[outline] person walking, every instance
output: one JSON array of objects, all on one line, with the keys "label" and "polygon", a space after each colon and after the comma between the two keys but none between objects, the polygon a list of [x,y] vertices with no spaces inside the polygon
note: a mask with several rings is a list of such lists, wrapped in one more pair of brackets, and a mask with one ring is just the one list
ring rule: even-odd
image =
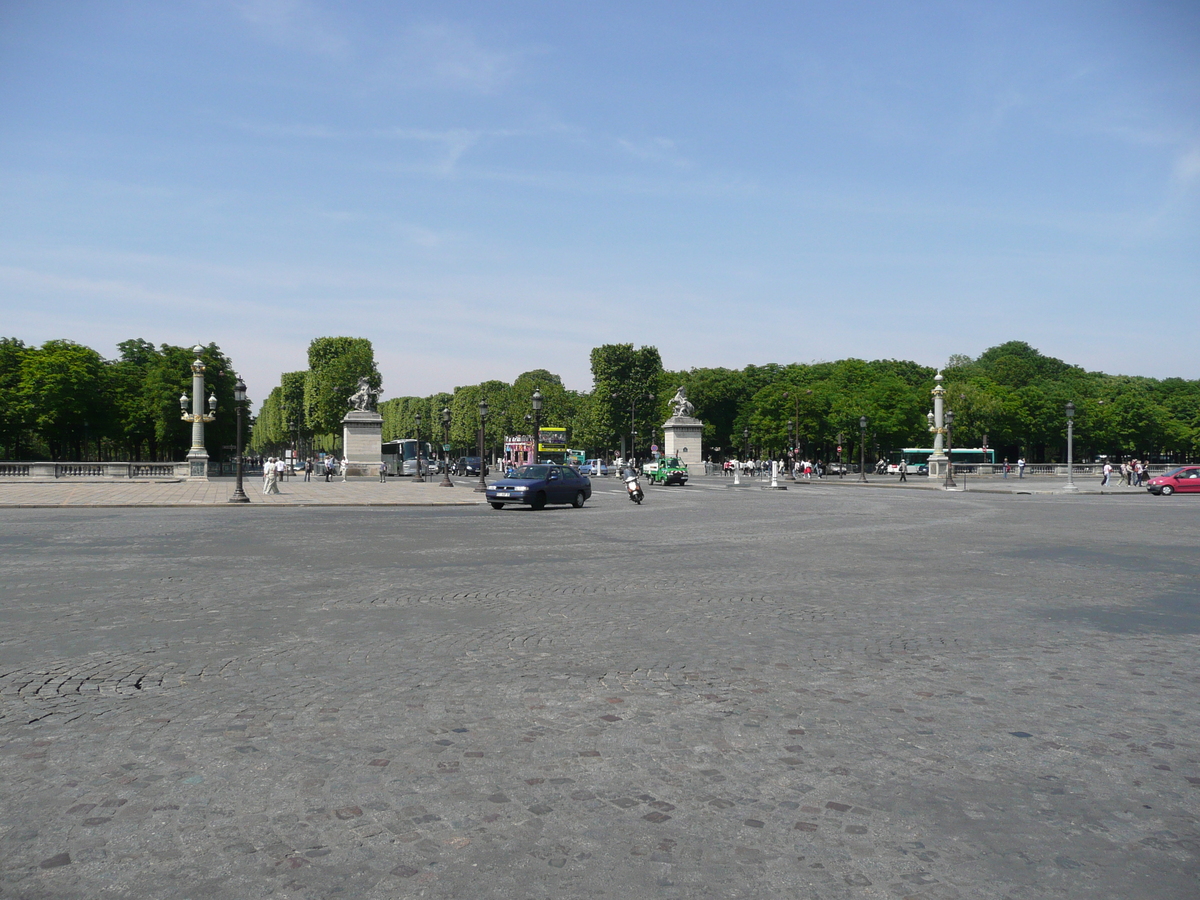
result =
[{"label": "person walking", "polygon": [[310,458],[304,462],[304,482],[310,482],[314,468],[312,459]]},{"label": "person walking", "polygon": [[324,460],[324,479],[326,483],[330,482],[333,472],[333,461],[331,456],[326,456]]},{"label": "person walking", "polygon": [[386,483],[387,479],[387,464],[384,462],[380,462],[378,470],[379,474],[379,479],[380,483]]},{"label": "person walking", "polygon": [[348,466],[348,459],[344,455],[340,461],[341,471],[341,480],[344,484],[347,480]]},{"label": "person walking", "polygon": [[1003,478],[1006,480],[1010,471],[1010,466],[1006,457],[1003,460]]},{"label": "person walking", "polygon": [[1101,483],[1101,487],[1108,486],[1113,469],[1112,464],[1106,461],[1102,470],[1103,473]]},{"label": "person walking", "polygon": [[274,462],[273,458],[266,458],[262,465],[263,487],[263,492],[266,493],[267,489],[268,479],[274,472]]},{"label": "person walking", "polygon": [[898,471],[899,469],[899,482],[907,482],[907,465],[906,461],[902,459],[899,464]]},{"label": "person walking", "polygon": [[278,485],[278,470],[274,464],[275,460],[272,458],[265,467],[265,477],[263,494],[279,494],[280,492]]},{"label": "person walking", "polygon": [[1017,465],[1019,472],[1019,478],[1023,478],[1024,473],[1026,465],[1026,461],[1023,456],[1018,459]]},{"label": "person walking", "polygon": [[275,462],[276,478],[277,482],[282,481],[286,481],[288,466],[284,459],[280,458]]}]

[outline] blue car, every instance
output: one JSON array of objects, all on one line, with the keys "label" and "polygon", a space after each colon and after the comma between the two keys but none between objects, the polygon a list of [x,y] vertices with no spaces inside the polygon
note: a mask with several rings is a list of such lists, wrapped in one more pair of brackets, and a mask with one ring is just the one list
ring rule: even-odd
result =
[{"label": "blue car", "polygon": [[507,504],[526,504],[535,509],[542,509],[548,504],[570,504],[577,508],[582,507],[592,492],[590,480],[572,467],[554,464],[536,464],[518,467],[503,478],[487,486],[486,498],[493,508],[500,509]]}]

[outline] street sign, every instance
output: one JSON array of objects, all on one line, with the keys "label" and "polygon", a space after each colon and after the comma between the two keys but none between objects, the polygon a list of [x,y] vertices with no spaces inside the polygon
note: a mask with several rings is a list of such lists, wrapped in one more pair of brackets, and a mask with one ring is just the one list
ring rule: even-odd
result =
[{"label": "street sign", "polygon": [[843,446],[839,445],[837,447],[837,452],[842,452],[842,447]]},{"label": "street sign", "polygon": [[651,452],[656,454],[659,450],[659,446],[656,444],[652,444],[651,448]]}]

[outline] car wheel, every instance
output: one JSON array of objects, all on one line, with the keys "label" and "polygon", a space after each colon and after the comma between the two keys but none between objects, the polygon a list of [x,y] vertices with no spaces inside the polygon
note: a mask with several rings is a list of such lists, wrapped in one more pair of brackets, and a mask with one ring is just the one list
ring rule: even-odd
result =
[{"label": "car wheel", "polygon": [[493,509],[499,510],[504,507],[504,503],[498,502],[493,502],[489,505],[491,505]]},{"label": "car wheel", "polygon": [[576,492],[576,494],[572,504],[575,508],[579,508],[583,507],[586,499],[583,491]]},{"label": "car wheel", "polygon": [[544,492],[540,492],[531,500],[531,508],[535,510],[540,510],[544,508],[547,501],[546,495]]},{"label": "car wheel", "polygon": [[1170,496],[1174,491],[1173,487],[1169,485],[1164,485],[1161,489],[1161,496]]}]

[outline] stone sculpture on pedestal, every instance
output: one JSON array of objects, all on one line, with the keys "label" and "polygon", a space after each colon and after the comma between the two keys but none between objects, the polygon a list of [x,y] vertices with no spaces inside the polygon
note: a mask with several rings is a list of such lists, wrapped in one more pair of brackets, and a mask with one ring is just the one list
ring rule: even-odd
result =
[{"label": "stone sculpture on pedestal", "polygon": [[663,425],[664,439],[664,455],[677,457],[688,467],[690,475],[695,476],[704,473],[702,447],[703,422],[692,415],[695,410],[694,405],[687,399],[685,387],[680,386],[671,402],[673,414]]},{"label": "stone sculpture on pedestal", "polygon": [[382,457],[382,417],[375,409],[376,401],[380,391],[371,388],[366,377],[359,377],[356,391],[349,398],[351,409],[343,419],[343,457],[347,462],[347,474],[376,476]]}]

